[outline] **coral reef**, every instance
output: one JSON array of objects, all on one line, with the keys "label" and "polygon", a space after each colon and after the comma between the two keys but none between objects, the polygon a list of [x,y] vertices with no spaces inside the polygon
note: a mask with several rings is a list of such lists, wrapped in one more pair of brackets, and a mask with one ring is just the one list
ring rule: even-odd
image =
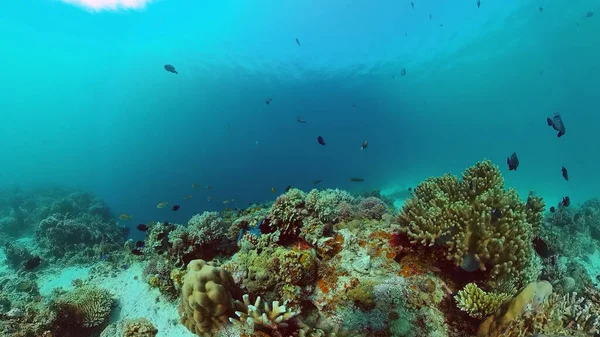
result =
[{"label": "coral reef", "polygon": [[494,313],[509,296],[505,294],[487,293],[479,288],[475,283],[469,283],[461,290],[458,293],[455,297],[457,303],[460,309],[468,313],[472,317],[482,319]]},{"label": "coral reef", "polygon": [[106,290],[91,286],[84,286],[73,289],[73,291],[60,295],[49,305],[56,316],[50,329],[56,336],[77,336],[95,331],[101,331],[104,324],[106,323],[110,313],[115,303],[110,293]]}]

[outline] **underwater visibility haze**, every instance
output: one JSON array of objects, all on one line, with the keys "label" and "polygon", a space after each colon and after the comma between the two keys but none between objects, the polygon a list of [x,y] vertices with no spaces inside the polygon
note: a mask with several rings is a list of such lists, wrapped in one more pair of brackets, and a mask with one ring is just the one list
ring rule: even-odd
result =
[{"label": "underwater visibility haze", "polygon": [[600,4],[594,1],[506,0],[297,1],[87,0],[10,1],[0,5],[0,63],[3,69],[0,93],[0,336],[117,336],[597,336],[600,323],[600,200],[600,139],[597,131],[600,124]]}]

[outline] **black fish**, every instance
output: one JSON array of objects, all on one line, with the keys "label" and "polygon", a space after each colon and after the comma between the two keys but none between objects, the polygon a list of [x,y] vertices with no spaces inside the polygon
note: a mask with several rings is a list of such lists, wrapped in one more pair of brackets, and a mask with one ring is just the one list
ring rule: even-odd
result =
[{"label": "black fish", "polygon": [[292,187],[292,185],[288,185],[285,190],[287,193]]},{"label": "black fish", "polygon": [[497,220],[501,218],[503,216],[502,212],[498,209],[497,208],[493,208],[491,211],[491,215],[493,220]]},{"label": "black fish", "polygon": [[561,168],[563,178],[567,181],[569,180],[567,169],[563,166],[562,165],[562,170]]},{"label": "black fish", "polygon": [[316,180],[312,181],[313,186],[314,185],[318,184],[324,180],[318,179],[320,180]]},{"label": "black fish", "polygon": [[354,182],[364,182],[364,179],[363,178],[353,177],[348,179],[351,181]]},{"label": "black fish", "polygon": [[570,205],[570,197],[566,196],[562,198],[561,205],[565,207],[569,207]]},{"label": "black fish", "polygon": [[272,98],[267,98],[265,102],[267,105],[270,105],[270,103],[272,100]]},{"label": "black fish", "polygon": [[406,69],[402,68],[404,69],[402,69],[400,74],[402,75],[400,76],[405,76],[407,72],[406,73]]},{"label": "black fish", "polygon": [[550,208],[550,212],[553,213],[554,213],[556,209],[554,208],[556,207],[552,206]]},{"label": "black fish", "polygon": [[409,187],[408,190],[410,192],[412,192],[412,187]]},{"label": "black fish", "polygon": [[301,46],[301,45],[298,38],[296,38],[296,43],[299,45],[297,46]]},{"label": "black fish", "polygon": [[566,131],[564,124],[560,115],[560,113],[556,112],[553,117],[554,118],[547,118],[547,125],[553,127],[554,130],[558,131],[557,137],[560,137],[564,135]]},{"label": "black fish", "polygon": [[140,248],[143,247],[144,247],[144,241],[140,241],[142,240],[136,242],[136,247]]},{"label": "black fish", "polygon": [[539,7],[539,12],[543,12],[543,7]]},{"label": "black fish", "polygon": [[430,13],[429,15],[430,21],[432,19],[432,15]]},{"label": "black fish", "polygon": [[165,233],[163,232],[157,234],[157,239],[161,240],[162,239],[165,237]]},{"label": "black fish", "polygon": [[137,249],[133,249],[132,251],[131,249],[131,253],[134,255],[140,256],[144,254],[143,253],[141,250]]},{"label": "black fish", "polygon": [[408,36],[407,33],[408,32],[405,32],[405,36]]},{"label": "black fish", "polygon": [[367,148],[368,146],[368,141],[366,140],[364,140],[360,148],[361,150],[361,151]]},{"label": "black fish", "polygon": [[509,171],[514,170],[516,171],[518,166],[519,166],[519,160],[518,160],[516,152],[512,152],[514,153],[509,157],[507,159],[507,164],[509,168]]},{"label": "black fish", "polygon": [[178,205],[174,205],[172,208],[173,211],[176,211],[180,209],[180,206]]},{"label": "black fish", "polygon": [[135,227],[140,231],[145,232],[149,230],[147,229],[149,229],[147,225],[143,224],[139,224],[139,225]]},{"label": "black fish", "polygon": [[41,260],[40,256],[36,256],[32,258],[25,262],[24,267],[25,270],[32,270],[36,268],[40,265],[41,261]]},{"label": "black fish", "polygon": [[325,146],[326,144],[322,136],[318,136],[318,139],[317,137],[318,142],[320,145]]},{"label": "black fish", "polygon": [[549,257],[553,255],[548,246],[546,242],[541,238],[536,236],[533,240],[533,245],[534,249],[536,252],[540,257],[545,258]]},{"label": "black fish", "polygon": [[176,71],[174,66],[169,64],[165,64],[167,65],[164,65],[164,69],[169,72],[176,74],[178,74],[178,72]]},{"label": "black fish", "polygon": [[593,16],[594,14],[594,12],[590,11],[589,10],[586,14],[586,18],[589,18]]},{"label": "black fish", "polygon": [[296,120],[297,122],[302,123],[306,123],[306,121],[301,118],[303,117],[298,116]]},{"label": "black fish", "polygon": [[413,10],[414,8],[414,2],[411,2],[411,6]]},{"label": "black fish", "polygon": [[477,8],[480,8],[481,2],[482,1],[478,0],[477,3]]}]

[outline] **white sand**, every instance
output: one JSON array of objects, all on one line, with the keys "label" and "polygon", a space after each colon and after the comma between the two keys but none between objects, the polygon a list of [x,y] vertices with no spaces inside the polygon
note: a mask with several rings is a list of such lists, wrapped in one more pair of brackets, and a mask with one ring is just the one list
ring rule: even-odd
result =
[{"label": "white sand", "polygon": [[[110,319],[111,323],[123,320],[144,317],[151,321],[159,331],[157,337],[197,337],[180,324],[177,309],[177,303],[170,303],[160,297],[159,290],[150,288],[142,279],[143,264],[139,263],[131,266],[129,269],[120,271],[115,277],[94,278],[93,284],[112,292],[118,301],[118,306],[114,309]],[[71,281],[77,278],[85,279],[89,273],[90,268],[70,267],[54,273],[50,272],[40,277],[39,282],[40,292],[44,295],[48,294],[54,288],[62,286],[64,290],[72,288]]]}]

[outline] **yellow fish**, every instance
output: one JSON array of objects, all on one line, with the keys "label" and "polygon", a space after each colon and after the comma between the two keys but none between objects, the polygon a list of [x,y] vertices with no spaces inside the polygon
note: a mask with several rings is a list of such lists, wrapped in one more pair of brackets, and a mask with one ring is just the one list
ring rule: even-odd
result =
[{"label": "yellow fish", "polygon": [[272,186],[271,191],[271,192],[276,193],[276,191]]},{"label": "yellow fish", "polygon": [[192,196],[191,195],[187,195],[183,197],[183,199],[188,200],[192,199]]},{"label": "yellow fish", "polygon": [[191,187],[195,189],[198,188],[199,185],[194,183],[195,184],[191,184]]},{"label": "yellow fish", "polygon": [[168,204],[168,202],[161,202],[159,203],[158,203],[156,207],[160,209],[166,207]]},{"label": "yellow fish", "polygon": [[119,220],[131,220],[129,219],[133,218],[133,216],[123,213],[124,214],[120,214],[119,218],[121,219]]},{"label": "yellow fish", "polygon": [[208,196],[207,199],[207,201],[211,201],[212,197],[210,196]]}]

